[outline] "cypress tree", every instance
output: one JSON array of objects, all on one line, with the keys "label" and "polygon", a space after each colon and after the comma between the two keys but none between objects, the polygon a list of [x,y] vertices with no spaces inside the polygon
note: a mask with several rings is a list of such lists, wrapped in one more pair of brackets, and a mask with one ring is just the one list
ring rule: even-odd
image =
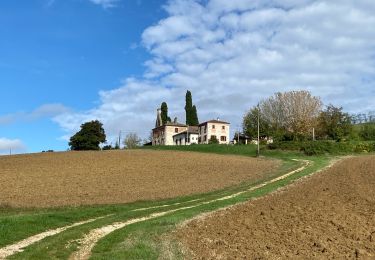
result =
[{"label": "cypress tree", "polygon": [[167,123],[169,120],[170,122],[170,118],[168,116],[168,107],[166,102],[163,102],[161,105],[161,116],[163,125]]},{"label": "cypress tree", "polygon": [[192,125],[192,95],[190,91],[188,90],[186,94],[186,103],[185,107],[186,115],[186,124],[188,125]]},{"label": "cypress tree", "polygon": [[199,125],[198,115],[197,114],[197,109],[195,105],[193,105],[192,110],[192,124],[190,125],[197,126]]}]

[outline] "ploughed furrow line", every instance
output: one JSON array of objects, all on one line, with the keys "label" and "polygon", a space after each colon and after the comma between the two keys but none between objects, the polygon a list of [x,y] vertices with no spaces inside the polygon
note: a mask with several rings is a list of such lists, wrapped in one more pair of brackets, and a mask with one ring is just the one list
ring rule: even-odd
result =
[{"label": "ploughed furrow line", "polygon": [[300,161],[304,163],[301,167],[297,169],[278,177],[255,186],[240,192],[227,196],[195,204],[195,205],[183,207],[176,209],[151,214],[147,216],[133,219],[122,222],[118,222],[114,223],[98,228],[92,230],[81,239],[77,241],[80,245],[77,251],[73,253],[70,257],[71,260],[84,260],[90,258],[92,249],[94,248],[98,241],[111,233],[115,231],[123,228],[132,224],[138,223],[153,219],[164,216],[168,214],[174,213],[180,211],[190,209],[220,201],[227,200],[237,197],[245,193],[253,191],[261,188],[265,186],[287,178],[295,174],[304,170],[308,167],[311,162],[307,160],[301,160],[293,159],[296,161]]}]

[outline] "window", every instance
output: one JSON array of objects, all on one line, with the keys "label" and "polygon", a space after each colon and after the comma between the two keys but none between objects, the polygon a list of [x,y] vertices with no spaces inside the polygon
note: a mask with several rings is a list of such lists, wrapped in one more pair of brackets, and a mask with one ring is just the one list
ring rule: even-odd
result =
[{"label": "window", "polygon": [[226,136],[221,136],[220,140],[223,142],[226,142]]},{"label": "window", "polygon": [[175,133],[178,133],[178,128],[175,128]]},{"label": "window", "polygon": [[207,136],[205,134],[204,139],[204,141],[207,141]]},{"label": "window", "polygon": [[207,130],[207,126],[204,126],[204,132],[205,134]]},{"label": "window", "polygon": [[215,129],[215,125],[212,125],[212,129]]},{"label": "window", "polygon": [[222,130],[225,130],[225,126],[222,126]]}]

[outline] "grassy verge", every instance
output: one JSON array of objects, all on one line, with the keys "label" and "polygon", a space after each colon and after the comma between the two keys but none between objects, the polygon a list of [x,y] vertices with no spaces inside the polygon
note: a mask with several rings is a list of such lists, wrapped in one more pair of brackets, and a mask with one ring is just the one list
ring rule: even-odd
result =
[{"label": "grassy verge", "polygon": [[238,155],[249,156],[254,157],[256,153],[256,145],[227,145],[207,144],[196,144],[198,145],[180,146],[150,146],[142,147],[141,149],[161,150],[178,151],[188,151],[195,152],[212,153],[219,154]]},{"label": "grassy verge", "polygon": [[[291,160],[292,158],[302,159],[306,158],[300,153],[289,153],[277,151],[265,151],[264,155],[268,158],[281,159],[283,163],[278,171],[267,177],[252,183],[246,182],[236,186],[213,192],[181,197],[167,200],[138,202],[124,205],[106,205],[100,206],[52,209],[3,209],[0,213],[0,248],[46,230],[71,224],[75,222],[110,214],[113,215],[65,231],[58,235],[47,238],[27,248],[24,252],[15,255],[10,259],[65,259],[77,249],[78,244],[77,240],[92,229],[116,222],[149,215],[149,214],[189,206],[197,206],[192,208],[175,212],[166,216],[132,225],[112,233],[100,241],[93,250],[93,259],[155,259],[167,253],[172,254],[174,258],[178,258],[181,254],[176,242],[170,239],[165,239],[167,233],[173,230],[177,224],[204,212],[208,212],[264,195],[288,184],[301,177],[312,173],[328,164],[329,157],[307,157],[313,163],[305,170],[286,179],[271,184],[251,192],[246,192],[232,199],[198,205],[198,203],[206,202],[247,189],[258,184],[290,171],[299,167],[301,163]],[[232,154],[250,156],[255,156],[255,146],[197,146],[184,147],[159,147],[158,149],[217,153],[222,154]],[[136,208],[157,207],[142,211],[132,211]]]}]

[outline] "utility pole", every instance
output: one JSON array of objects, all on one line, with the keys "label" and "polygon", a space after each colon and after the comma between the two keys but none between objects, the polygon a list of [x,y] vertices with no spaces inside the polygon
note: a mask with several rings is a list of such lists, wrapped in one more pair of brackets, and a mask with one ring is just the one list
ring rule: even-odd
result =
[{"label": "utility pole", "polygon": [[313,141],[315,141],[315,128],[312,129],[313,137]]},{"label": "utility pole", "polygon": [[121,149],[121,137],[122,133],[120,129],[119,134],[119,140],[118,138],[119,149]]},{"label": "utility pole", "polygon": [[259,157],[260,155],[260,107],[258,102],[258,111],[257,126],[257,152],[256,156]]},{"label": "utility pole", "polygon": [[12,154],[12,149],[10,147],[10,157]]}]

